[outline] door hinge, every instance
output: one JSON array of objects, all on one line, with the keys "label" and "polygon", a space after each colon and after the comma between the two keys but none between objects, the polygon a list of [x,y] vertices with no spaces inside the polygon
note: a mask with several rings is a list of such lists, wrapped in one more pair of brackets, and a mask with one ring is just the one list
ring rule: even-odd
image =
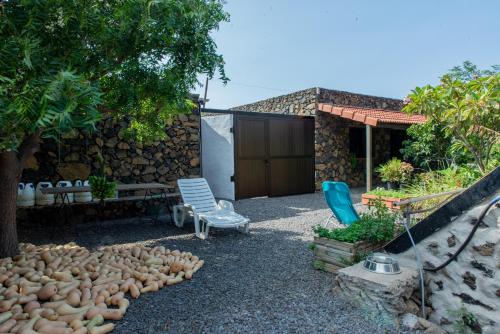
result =
[{"label": "door hinge", "polygon": [[234,127],[232,127],[229,129],[230,133],[234,133]]},{"label": "door hinge", "polygon": [[230,177],[230,181],[233,182],[235,181],[235,176],[233,175],[231,176]]}]

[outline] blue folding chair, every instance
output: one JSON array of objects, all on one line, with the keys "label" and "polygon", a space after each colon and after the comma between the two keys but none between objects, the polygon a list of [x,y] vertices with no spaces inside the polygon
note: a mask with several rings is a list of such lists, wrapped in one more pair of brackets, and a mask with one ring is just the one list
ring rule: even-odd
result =
[{"label": "blue folding chair", "polygon": [[360,219],[355,209],[351,200],[350,192],[349,188],[346,183],[338,182],[327,181],[322,183],[322,189],[327,203],[333,213],[328,219],[325,224],[325,228],[327,226],[331,219],[335,216],[340,223],[347,225],[349,225]]}]

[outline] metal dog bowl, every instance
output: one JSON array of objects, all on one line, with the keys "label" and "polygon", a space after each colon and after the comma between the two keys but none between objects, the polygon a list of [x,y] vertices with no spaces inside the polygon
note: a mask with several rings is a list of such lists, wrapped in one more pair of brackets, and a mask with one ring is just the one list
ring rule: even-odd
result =
[{"label": "metal dog bowl", "polygon": [[396,259],[392,257],[382,253],[374,253],[366,258],[363,264],[363,268],[368,271],[376,273],[385,274],[397,274],[401,272],[399,265]]}]

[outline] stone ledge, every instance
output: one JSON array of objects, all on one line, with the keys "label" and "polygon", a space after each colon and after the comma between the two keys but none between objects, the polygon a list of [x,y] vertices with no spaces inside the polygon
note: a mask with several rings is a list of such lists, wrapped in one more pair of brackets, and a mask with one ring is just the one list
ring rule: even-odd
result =
[{"label": "stone ledge", "polygon": [[362,262],[355,265],[340,270],[336,279],[336,285],[334,292],[341,297],[352,302],[355,306],[359,307],[366,311],[371,317],[375,317],[381,321],[386,322],[398,323],[398,317],[405,313],[414,311],[409,305],[410,298],[419,284],[418,274],[417,270],[407,267],[401,267],[401,274],[387,275],[368,272],[362,268]]}]

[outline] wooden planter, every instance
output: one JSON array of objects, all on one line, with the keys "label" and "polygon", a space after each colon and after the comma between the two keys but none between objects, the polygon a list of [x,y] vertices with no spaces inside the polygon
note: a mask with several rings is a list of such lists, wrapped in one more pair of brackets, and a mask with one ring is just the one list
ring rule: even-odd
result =
[{"label": "wooden planter", "polygon": [[314,264],[317,269],[321,269],[329,272],[336,273],[338,269],[350,266],[366,255],[381,247],[381,243],[374,244],[369,242],[363,241],[354,243],[350,243],[319,237],[314,237]]},{"label": "wooden planter", "polygon": [[[375,195],[369,194],[364,193],[363,195],[362,193],[362,204],[364,205],[371,206],[372,204],[371,205],[372,200],[380,199],[384,205],[388,208],[392,210],[399,210],[398,206],[394,205],[394,203],[402,201],[404,199],[402,198],[390,197]],[[409,199],[407,198],[403,198],[405,199]]]}]

